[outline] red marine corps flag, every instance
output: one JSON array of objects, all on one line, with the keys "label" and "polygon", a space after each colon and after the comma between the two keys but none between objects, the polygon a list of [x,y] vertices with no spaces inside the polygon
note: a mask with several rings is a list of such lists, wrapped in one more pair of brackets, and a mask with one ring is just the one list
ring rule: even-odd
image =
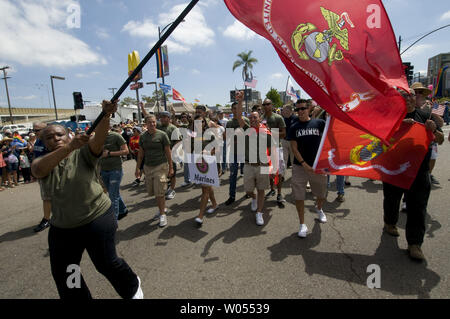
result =
[{"label": "red marine corps flag", "polygon": [[342,121],[387,141],[399,126],[406,113],[406,106],[403,99],[393,86],[408,90],[408,86],[390,22],[383,6],[380,0],[341,0],[337,1],[325,0],[225,0],[226,5],[233,15],[245,25],[271,42],[285,66],[296,81],[317,103],[329,113]]},{"label": "red marine corps flag", "polygon": [[405,189],[409,189],[415,178],[422,162],[428,150],[429,145],[434,138],[432,133],[426,129],[424,125],[418,123],[412,124],[403,123],[390,139],[390,145],[384,145],[381,140],[334,118],[328,118],[324,136],[315,161],[314,167],[317,172],[322,174],[343,175],[362,177],[383,181]]}]

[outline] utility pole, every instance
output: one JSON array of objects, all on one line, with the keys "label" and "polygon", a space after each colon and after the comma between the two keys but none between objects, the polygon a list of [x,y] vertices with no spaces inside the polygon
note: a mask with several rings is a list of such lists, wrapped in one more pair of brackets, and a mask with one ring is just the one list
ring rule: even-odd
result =
[{"label": "utility pole", "polygon": [[6,91],[8,104],[9,112],[10,116],[10,120],[11,124],[14,124],[12,116],[12,113],[11,109],[9,93],[7,83],[7,79],[9,78],[11,78],[6,76],[6,71],[4,71],[10,67],[8,66],[4,66],[6,67],[0,68],[3,72],[4,77],[3,78],[5,82]]},{"label": "utility pole", "polygon": [[401,52],[401,44],[402,40],[401,36],[399,36],[399,40],[398,44],[399,52]]},{"label": "utility pole", "polygon": [[57,121],[58,120],[57,109],[56,105],[56,101],[55,97],[54,88],[53,79],[64,80],[66,79],[63,77],[55,76],[51,75],[50,77],[51,81],[53,97],[55,113],[55,117]]},{"label": "utility pole", "polygon": [[114,97],[115,91],[116,89],[117,91],[117,88],[109,88],[109,90],[111,90]]}]

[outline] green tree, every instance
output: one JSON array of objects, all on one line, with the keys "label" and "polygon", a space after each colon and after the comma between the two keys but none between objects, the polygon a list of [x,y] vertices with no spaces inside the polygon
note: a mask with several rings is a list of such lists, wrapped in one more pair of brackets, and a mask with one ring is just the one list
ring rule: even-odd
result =
[{"label": "green tree", "polygon": [[240,58],[234,62],[232,70],[233,70],[233,73],[237,67],[243,66],[242,71],[242,77],[243,81],[245,81],[252,78],[252,71],[254,64],[258,62],[259,61],[255,58],[251,56],[252,52],[252,50],[251,50],[247,52],[242,52],[237,55]]},{"label": "green tree", "polygon": [[120,105],[122,106],[127,105],[137,105],[137,100],[133,98],[129,97],[126,97],[120,101]]},{"label": "green tree", "polygon": [[271,87],[269,91],[267,92],[266,97],[272,101],[274,107],[279,108],[281,108],[283,105],[280,94],[278,92],[276,89]]}]

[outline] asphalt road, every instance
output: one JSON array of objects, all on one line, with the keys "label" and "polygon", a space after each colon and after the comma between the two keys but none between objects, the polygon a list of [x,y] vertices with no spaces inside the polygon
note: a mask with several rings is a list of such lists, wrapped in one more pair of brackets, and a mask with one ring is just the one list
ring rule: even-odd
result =
[{"label": "asphalt road", "polygon": [[[292,201],[289,169],[283,193],[288,202],[284,209],[278,209],[274,198],[266,202],[265,223],[263,227],[256,226],[254,215],[250,210],[250,200],[243,198],[243,177],[238,178],[238,199],[232,207],[221,206],[212,216],[207,216],[201,229],[196,228],[193,219],[197,216],[201,191],[199,187],[177,188],[176,198],[168,202],[168,226],[159,229],[157,221],[150,221],[156,212],[156,201],[146,195],[144,186],[131,188],[135,164],[132,160],[124,163],[125,176],[122,182],[121,194],[130,211],[129,215],[119,223],[117,234],[117,251],[140,277],[145,298],[201,298],[379,298],[450,298],[449,261],[449,208],[450,172],[449,168],[450,144],[447,140],[439,149],[439,157],[434,173],[441,185],[433,188],[428,207],[427,228],[423,250],[427,258],[427,263],[412,262],[407,255],[404,231],[406,216],[401,212],[399,226],[401,237],[395,238],[383,233],[382,182],[351,177],[351,187],[346,187],[346,202],[336,203],[334,176],[325,209],[329,223],[323,224],[316,222],[311,193],[306,203],[306,222],[310,231],[306,239],[297,238],[298,218]],[[0,298],[59,298],[50,271],[47,237],[49,229],[37,234],[32,230],[42,218],[42,207],[38,185],[34,183],[0,192]],[[86,252],[81,263],[82,272],[94,298],[119,298],[109,282],[96,271]],[[380,266],[380,288],[368,289],[367,280],[373,271],[368,272],[368,265]],[[218,202],[223,203],[228,197],[228,173],[222,178],[222,186],[214,191]],[[182,183],[182,172],[178,172],[178,184]],[[450,129],[448,125],[444,129],[447,137]]]}]

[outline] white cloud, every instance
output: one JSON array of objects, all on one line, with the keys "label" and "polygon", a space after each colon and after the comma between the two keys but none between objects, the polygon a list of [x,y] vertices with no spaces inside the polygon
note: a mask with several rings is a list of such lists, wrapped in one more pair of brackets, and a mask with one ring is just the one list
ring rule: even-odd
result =
[{"label": "white cloud", "polygon": [[192,74],[195,75],[199,75],[201,72],[200,71],[196,69],[192,69]]},{"label": "white cloud", "polygon": [[104,28],[98,28],[96,31],[96,35],[101,39],[106,39],[110,38],[110,36],[106,29]]},{"label": "white cloud", "polygon": [[153,23],[151,19],[147,19],[142,22],[132,20],[127,23],[123,28],[122,31],[126,31],[127,32],[132,36],[136,37],[153,38],[157,38],[158,36],[158,26]]},{"label": "white cloud", "polygon": [[[193,47],[206,47],[214,44],[214,39],[215,33],[207,24],[201,7],[196,6],[189,14],[182,23],[178,26],[165,43],[168,45],[169,53],[185,53],[190,52]],[[146,19],[142,22],[138,21],[130,21],[123,27],[122,31],[128,32],[131,36],[148,38],[153,41],[148,46],[153,46],[158,37],[158,25],[162,28],[174,21],[185,8],[187,4],[181,4],[173,7],[166,13],[159,14],[157,25],[150,19]]]},{"label": "white cloud", "polygon": [[283,78],[283,74],[281,73],[275,73],[271,75],[270,78],[273,79],[279,79]]},{"label": "white cloud", "polygon": [[446,12],[440,17],[441,22],[442,21],[447,20],[450,20],[450,10]]},{"label": "white cloud", "polygon": [[236,20],[233,24],[227,27],[223,32],[224,36],[238,40],[248,40],[256,38],[258,35],[243,24],[240,21]]},{"label": "white cloud", "polygon": [[101,74],[101,73],[97,71],[92,71],[94,72],[84,73],[79,73],[75,74],[75,77],[80,78],[88,78],[97,76]]},{"label": "white cloud", "polygon": [[2,42],[2,48],[0,52],[0,59],[17,62],[23,65],[39,65],[57,67],[66,67],[93,64],[106,64],[106,60],[96,53],[84,42],[69,34],[66,24],[68,16],[66,9],[71,4],[78,4],[72,0],[21,0],[17,1],[5,0],[0,0],[0,38]]},{"label": "white cloud", "polygon": [[402,59],[408,58],[412,58],[424,53],[425,53],[432,48],[433,48],[433,45],[429,44],[417,44],[409,49],[403,54],[402,55]]},{"label": "white cloud", "polygon": [[29,95],[31,96],[22,96],[14,97],[15,99],[22,100],[32,100],[38,98],[38,97],[34,95]]}]

